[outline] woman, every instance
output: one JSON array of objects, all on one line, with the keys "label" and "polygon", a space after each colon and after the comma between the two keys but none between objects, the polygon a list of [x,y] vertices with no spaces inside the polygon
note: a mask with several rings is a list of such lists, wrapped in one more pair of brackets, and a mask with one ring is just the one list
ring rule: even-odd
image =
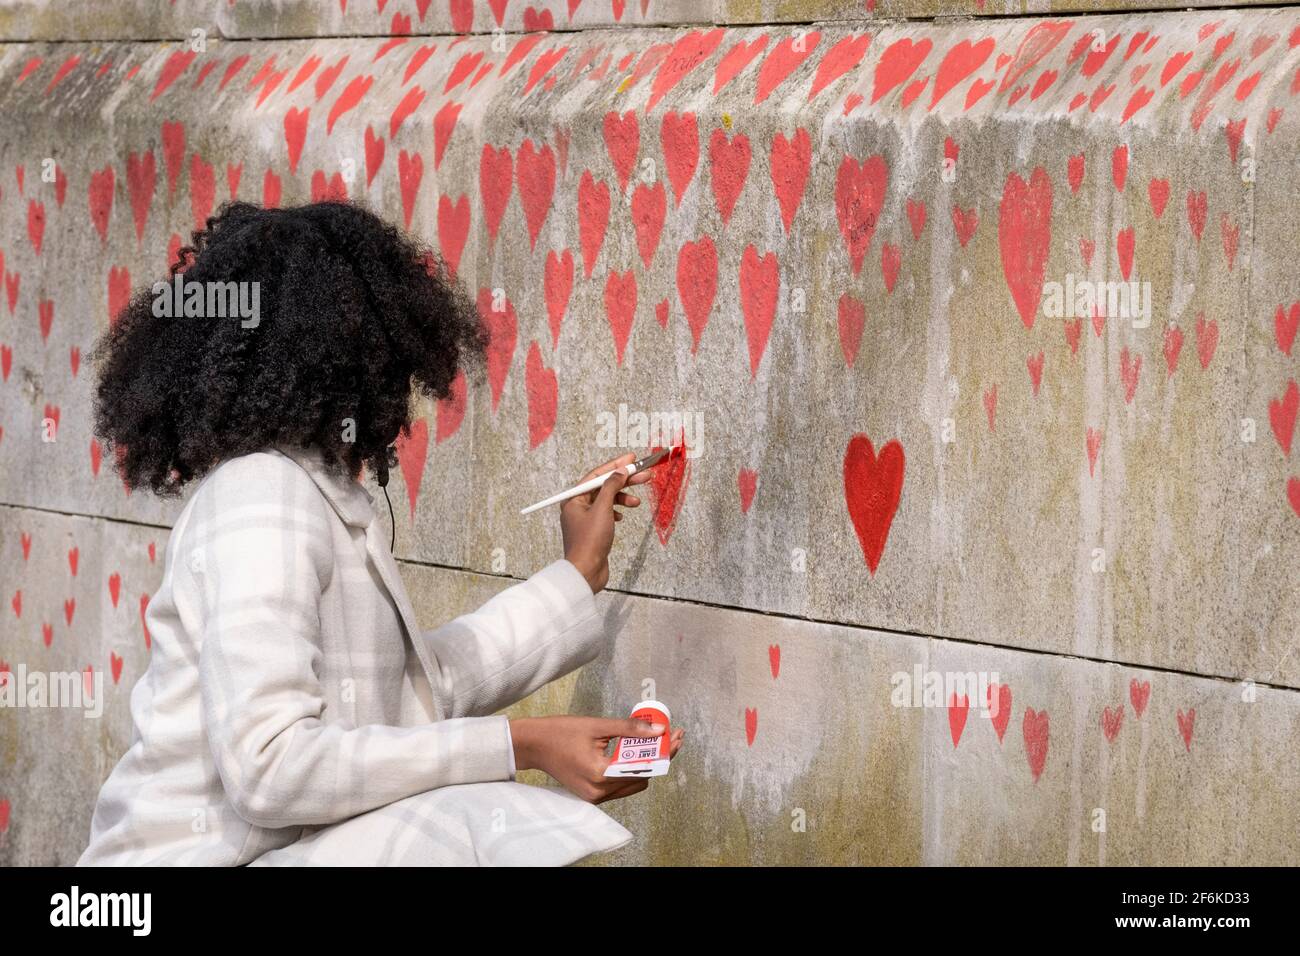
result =
[{"label": "woman", "polygon": [[[201,289],[236,290],[259,314],[161,317],[155,303],[174,286],[137,290],[98,347],[97,433],[111,446],[126,484],[168,496],[202,478],[171,532],[161,588],[148,604],[151,664],[132,692],[133,743],[101,790],[82,864],[565,863],[623,844],[631,835],[592,804],[641,791],[647,782],[603,778],[609,738],[664,732],[643,722],[565,716],[511,720],[493,713],[595,657],[607,636],[593,596],[605,586],[618,506],[637,507],[622,473],[560,509],[565,557],[439,630],[421,633],[369,493],[356,480],[365,468],[385,484],[398,434],[410,426],[411,389],[443,399],[455,378],[486,346],[482,325],[439,261],[402,232],[355,205],[329,202],[278,210],[228,203],[181,252],[171,271]],[[543,769],[572,793],[512,782],[517,769]],[[630,453],[591,472],[597,475],[632,460]]]}]

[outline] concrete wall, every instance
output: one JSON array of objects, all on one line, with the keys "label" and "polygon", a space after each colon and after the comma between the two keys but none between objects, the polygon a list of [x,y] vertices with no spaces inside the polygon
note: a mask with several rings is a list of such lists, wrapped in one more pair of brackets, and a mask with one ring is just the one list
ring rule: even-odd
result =
[{"label": "concrete wall", "polygon": [[[683,488],[621,526],[609,596],[611,654],[520,706],[520,712],[617,713],[652,689],[688,729],[689,750],[648,796],[614,809],[639,836],[617,859],[630,862],[1290,863],[1300,842],[1296,733],[1300,702],[1300,466],[1291,458],[1296,396],[1300,11],[1271,8],[1075,16],[930,17],[1018,12],[1001,4],[625,4],[532,4],[474,4],[471,24],[456,3],[269,4],[129,4],[90,22],[81,4],[10,2],[0,12],[0,47],[0,429],[0,665],[104,674],[105,716],[0,708],[0,863],[69,862],[80,852],[96,788],[130,738],[127,693],[149,660],[140,606],[157,585],[173,504],[126,492],[90,436],[91,369],[81,361],[127,287],[159,277],[171,246],[227,196],[300,202],[334,188],[384,211],[439,247],[471,290],[510,301],[494,322],[514,330],[460,409],[425,407],[393,483],[398,549],[416,604],[431,624],[463,610],[560,553],[554,516],[520,520],[515,510],[601,456],[605,415],[673,411],[703,425]],[[894,676],[995,671],[1011,705],[992,720],[974,705],[896,706]],[[1125,279],[1150,295],[1150,318],[1045,312],[1042,289]],[[191,24],[207,30],[204,50],[145,40],[187,35]],[[476,34],[544,25],[543,9],[559,33]]]}]

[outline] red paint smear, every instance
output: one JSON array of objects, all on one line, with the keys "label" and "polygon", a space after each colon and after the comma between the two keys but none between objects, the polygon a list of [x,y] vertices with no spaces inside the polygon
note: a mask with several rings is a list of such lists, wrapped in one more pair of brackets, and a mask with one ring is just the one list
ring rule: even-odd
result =
[{"label": "red paint smear", "polygon": [[[668,459],[652,470],[648,488],[653,505],[652,520],[661,544],[666,547],[679,517],[690,474],[690,464],[683,430],[680,439],[670,450]],[[662,449],[654,446],[652,453]]]}]

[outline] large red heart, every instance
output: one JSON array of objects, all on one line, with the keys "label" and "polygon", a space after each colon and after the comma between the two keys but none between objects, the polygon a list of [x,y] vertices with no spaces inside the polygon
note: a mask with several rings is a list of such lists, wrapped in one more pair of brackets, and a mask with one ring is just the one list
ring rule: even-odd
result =
[{"label": "large red heart", "polygon": [[553,338],[553,347],[557,347],[563,320],[573,288],[574,264],[571,251],[566,248],[559,255],[554,251],[548,252],[544,267],[544,296],[546,303],[549,323]]},{"label": "large red heart", "polygon": [[[668,461],[651,470],[651,478],[647,485],[652,507],[652,522],[662,545],[667,546],[683,505],[690,472],[690,462],[685,453],[684,442],[675,447]],[[682,453],[677,453],[679,447]]]},{"label": "large red heart", "polygon": [[663,184],[660,180],[652,185],[639,184],[633,192],[631,203],[631,213],[637,245],[645,268],[649,270],[660,239],[666,212],[666,198]]},{"label": "large red heart", "polygon": [[[686,76],[712,55],[724,38],[726,31],[722,29],[714,29],[707,32],[693,31],[679,38],[658,67],[645,109],[649,111]],[[570,3],[571,10],[576,7],[576,3]]]},{"label": "large red heart", "polygon": [[896,440],[888,441],[877,454],[869,437],[860,432],[852,437],[847,447],[843,464],[844,492],[848,511],[870,573],[874,576],[883,553],[892,522],[900,502],[905,470],[905,457],[902,445]]},{"label": "large red heart", "polygon": [[[423,160],[420,152],[410,153],[403,149],[399,154],[398,160],[400,193],[403,208],[405,225],[409,229],[414,210],[415,200],[423,175]],[[466,226],[468,223],[468,202],[462,197]],[[447,258],[445,248],[443,258]]]},{"label": "large red heart", "polygon": [[716,294],[718,259],[712,238],[706,235],[696,242],[686,242],[679,251],[676,276],[678,291],[692,337],[692,354],[697,351],[703,331],[708,322]]},{"label": "large red heart", "polygon": [[496,239],[512,190],[513,162],[509,149],[505,147],[498,149],[485,143],[480,157],[479,174],[480,193],[483,206],[485,221],[491,238]]},{"label": "large red heart", "polygon": [[91,173],[88,190],[89,194],[88,198],[89,210],[92,222],[103,243],[107,240],[107,234],[113,201],[115,181],[115,171],[111,164],[102,169]]},{"label": "large red heart", "polygon": [[518,151],[516,159],[516,171],[520,195],[530,239],[530,248],[535,248],[538,235],[551,206],[556,178],[556,163],[554,155],[549,145],[543,144],[539,150],[531,140],[525,140]]},{"label": "large red heart", "polygon": [[556,421],[558,401],[558,385],[555,371],[544,366],[539,346],[535,340],[530,346],[526,362],[525,386],[528,400],[528,424],[530,448],[536,448],[551,434]]},{"label": "large red heart", "polygon": [[[468,197],[462,194],[454,204],[450,197],[444,194],[439,199],[437,214],[437,229],[441,254],[453,277],[457,274],[470,226],[470,206]],[[404,184],[403,189],[404,196],[406,192]],[[418,153],[415,158],[420,159]]]},{"label": "large red heart", "polygon": [[660,134],[663,154],[669,180],[673,188],[675,205],[680,206],[683,195],[695,173],[699,158],[699,145],[697,121],[694,113],[667,112],[663,117]]},{"label": "large red heart", "polygon": [[712,91],[714,96],[752,62],[765,48],[769,39],[766,33],[747,43],[742,40],[733,45],[719,61],[716,67]]},{"label": "large red heart", "polygon": [[448,396],[438,401],[436,408],[436,432],[435,443],[439,444],[454,435],[462,423],[467,405],[467,381],[464,371],[460,370],[452,381]]},{"label": "large red heart", "polygon": [[611,111],[605,115],[603,122],[604,141],[612,162],[622,191],[626,192],[627,187],[639,147],[639,123],[635,111],[629,111],[621,116],[616,112]]},{"label": "large red heart", "polygon": [[816,31],[805,32],[789,37],[777,44],[766,58],[759,70],[754,99],[755,106],[762,102],[814,51],[820,40],[820,33]]},{"label": "large red heart", "polygon": [[135,220],[135,237],[137,243],[144,238],[144,222],[148,221],[149,205],[153,199],[153,187],[157,181],[157,171],[153,165],[153,150],[146,150],[138,156],[133,153],[126,157],[126,185],[131,197],[131,213]]},{"label": "large red heart", "polygon": [[777,256],[773,251],[760,258],[753,244],[747,246],[742,256],[739,283],[742,309],[751,364],[751,377],[756,377],[768,340],[775,313],[779,291],[779,272]]},{"label": "large red heart", "polygon": [[372,86],[374,80],[372,76],[366,75],[360,75],[355,77],[345,88],[331,108],[327,118],[327,136],[331,133],[334,126],[339,118],[356,107]]},{"label": "large red heart", "polygon": [[1043,166],[1034,169],[1027,184],[1017,173],[1011,173],[1007,178],[999,211],[999,242],[1003,272],[1023,323],[1027,329],[1032,329],[1040,300],[1051,239],[1052,193],[1051,181]]},{"label": "large red heart", "polygon": [[770,173],[786,232],[790,232],[794,218],[804,193],[811,165],[811,140],[806,130],[801,127],[796,130],[789,140],[779,131],[773,138],[770,155]]},{"label": "large red heart", "polygon": [[738,134],[729,141],[723,129],[715,129],[710,138],[710,175],[716,205],[724,224],[728,223],[745,182],[751,159],[750,141],[744,135]]},{"label": "large red heart", "polygon": [[927,38],[915,43],[908,37],[896,41],[884,51],[877,65],[874,76],[872,99],[873,104],[911,77],[916,70],[928,55],[932,47],[932,41]]},{"label": "large red heart", "polygon": [[[303,143],[307,142],[307,121],[312,109],[301,109],[293,107],[285,115],[285,145],[289,150],[289,173],[298,173],[298,162],[303,156]],[[168,183],[174,188],[174,177],[168,168]],[[369,149],[367,158],[369,161]]]},{"label": "large red heart", "polygon": [[215,198],[215,170],[213,165],[204,161],[197,152],[191,155],[190,178],[190,189],[191,209],[195,232],[204,229],[213,209]]},{"label": "large red heart", "polygon": [[949,49],[938,69],[930,103],[928,109],[933,109],[953,88],[979,69],[995,49],[996,41],[991,37],[987,37],[974,45],[968,38],[962,40]]},{"label": "large red heart", "polygon": [[616,365],[621,366],[634,321],[637,301],[637,285],[635,275],[631,269],[621,274],[612,271],[608,274],[604,292],[604,302],[607,318],[613,333],[616,355]]},{"label": "large red heart", "polygon": [[399,465],[406,485],[412,521],[422,480],[427,455],[429,434],[426,419],[419,419],[411,423],[409,430],[400,433],[395,444]]},{"label": "large red heart", "polygon": [[815,98],[821,91],[858,65],[872,40],[870,34],[850,35],[844,37],[831,48],[821,60],[808,95],[809,102]]},{"label": "large red heart", "polygon": [[[484,288],[479,291],[477,303],[479,313],[489,335],[489,342],[486,352],[485,363],[490,386],[492,407],[495,412],[499,404],[515,350],[518,324],[512,303],[507,299],[497,304],[492,289]],[[493,308],[499,304],[500,308]]]},{"label": "large red heart", "polygon": [[882,156],[874,155],[862,162],[847,154],[838,169],[835,193],[836,209],[839,226],[852,262],[854,276],[859,273],[873,237],[886,194],[889,170]]},{"label": "large red heart", "polygon": [[585,276],[590,279],[606,233],[610,211],[610,190],[604,181],[595,181],[589,170],[583,172],[578,189],[578,221],[579,241],[583,262]]}]

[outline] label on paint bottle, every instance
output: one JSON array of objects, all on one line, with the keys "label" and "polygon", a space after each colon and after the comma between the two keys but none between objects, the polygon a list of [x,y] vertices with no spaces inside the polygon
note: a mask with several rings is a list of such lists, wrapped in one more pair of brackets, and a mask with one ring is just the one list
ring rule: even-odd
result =
[{"label": "label on paint bottle", "polygon": [[667,774],[670,764],[669,752],[671,733],[669,708],[655,699],[639,702],[630,715],[631,718],[665,726],[665,733],[658,737],[621,737],[609,764],[604,772],[604,777],[653,777]]}]

